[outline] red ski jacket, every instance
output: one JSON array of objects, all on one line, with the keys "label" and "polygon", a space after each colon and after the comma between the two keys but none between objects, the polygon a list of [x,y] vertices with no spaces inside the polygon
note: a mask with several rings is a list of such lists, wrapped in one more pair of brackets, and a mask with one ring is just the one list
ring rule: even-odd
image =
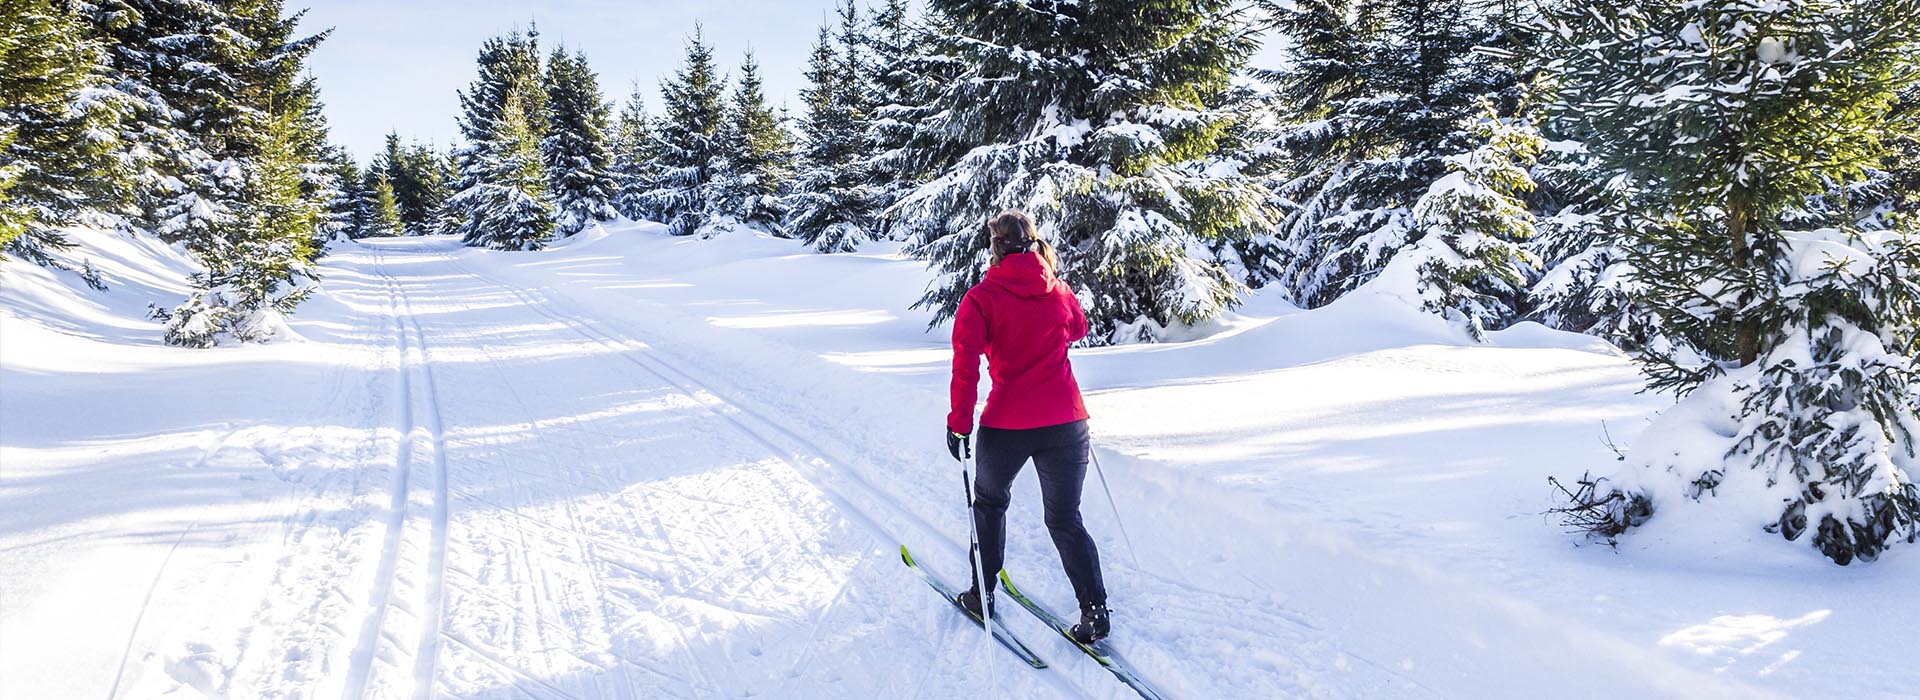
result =
[{"label": "red ski jacket", "polygon": [[956,312],[952,336],[953,358],[948,429],[958,433],[971,433],[979,376],[979,357],[986,354],[992,386],[979,424],[999,429],[1030,429],[1067,423],[1088,418],[1067,354],[1067,345],[1088,335],[1088,323],[1079,302],[1066,284],[1055,277],[1036,253],[1010,254],[988,270],[984,280],[967,291]]}]

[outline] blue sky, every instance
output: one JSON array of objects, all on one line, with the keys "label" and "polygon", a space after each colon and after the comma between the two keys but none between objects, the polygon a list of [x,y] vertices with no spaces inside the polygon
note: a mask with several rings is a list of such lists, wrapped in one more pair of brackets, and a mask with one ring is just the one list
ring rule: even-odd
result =
[{"label": "blue sky", "polygon": [[[607,98],[623,102],[636,80],[655,107],[659,80],[672,73],[684,55],[684,41],[699,21],[722,66],[732,71],[750,47],[761,62],[769,100],[799,108],[797,92],[806,85],[802,73],[816,30],[839,0],[673,0],[509,2],[498,0],[311,0],[301,26],[308,33],[331,27],[334,33],[316,50],[309,65],[320,84],[334,141],[345,146],[363,163],[380,148],[386,132],[397,130],[405,140],[430,140],[444,147],[457,137],[458,91],[473,79],[475,54],[483,40],[537,21],[543,52],[558,44],[585,52]],[[300,0],[289,0],[289,9],[302,7]],[[1263,55],[1256,63],[1271,64]]]}]

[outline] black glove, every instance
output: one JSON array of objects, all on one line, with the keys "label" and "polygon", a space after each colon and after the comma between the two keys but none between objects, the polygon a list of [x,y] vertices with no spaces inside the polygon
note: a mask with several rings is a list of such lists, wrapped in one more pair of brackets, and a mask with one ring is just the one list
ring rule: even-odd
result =
[{"label": "black glove", "polygon": [[961,461],[971,456],[970,433],[962,433],[954,432],[949,429],[945,431],[947,447],[956,461]]}]

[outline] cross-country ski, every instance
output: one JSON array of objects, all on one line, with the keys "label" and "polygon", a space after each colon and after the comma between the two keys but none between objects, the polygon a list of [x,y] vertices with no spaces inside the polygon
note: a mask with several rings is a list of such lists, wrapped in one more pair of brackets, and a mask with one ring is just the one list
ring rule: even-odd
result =
[{"label": "cross-country ski", "polygon": [[[989,622],[961,604],[958,598],[961,591],[918,564],[911,555],[906,547],[902,546],[899,551],[905,564],[923,579],[944,599],[976,625],[986,627]],[[1028,665],[1034,668],[1046,668],[1048,664],[996,620],[992,623],[990,632],[994,640],[1017,656]]]},{"label": "cross-country ski", "polygon": [[1002,590],[1022,608],[1034,615],[1063,638],[1111,673],[1117,679],[1131,688],[1146,700],[1166,700],[1166,696],[1155,689],[1104,639],[1086,642],[1076,638],[1072,624],[1042,605],[1028,597],[1016,588],[1008,574],[1003,570],[999,576]]}]

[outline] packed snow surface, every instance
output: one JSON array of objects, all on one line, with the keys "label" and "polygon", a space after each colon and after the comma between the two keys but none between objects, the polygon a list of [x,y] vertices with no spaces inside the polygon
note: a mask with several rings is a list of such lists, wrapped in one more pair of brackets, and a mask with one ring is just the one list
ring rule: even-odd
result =
[{"label": "packed snow surface", "polygon": [[[945,413],[946,333],[911,308],[929,273],[893,250],[816,256],[793,242],[736,233],[706,240],[669,238],[654,224],[619,224],[535,254],[470,250],[445,237],[338,243],[322,262],[323,288],[274,343],[196,351],[162,347],[145,305],[177,303],[190,265],[174,250],[110,233],[75,232],[111,292],[86,292],[76,276],[10,261],[0,271],[0,693],[11,698],[1129,698],[1133,693],[1021,611],[1004,619],[1052,665],[1032,671],[965,623],[897,560],[901,543],[948,580],[964,579],[967,530],[959,472],[935,431]],[[1327,308],[1305,312],[1260,295],[1189,342],[1073,351],[1115,510],[1090,476],[1083,510],[1102,552],[1120,650],[1153,682],[1178,698],[1910,698],[1920,681],[1911,646],[1920,571],[1906,549],[1846,570],[1766,533],[1712,525],[1675,506],[1613,548],[1579,542],[1546,518],[1548,477],[1611,472],[1616,455],[1670,399],[1642,394],[1631,362],[1602,342],[1525,323],[1476,344],[1386,292],[1362,290]],[[1062,612],[1074,605],[1039,516],[1032,473],[1017,482],[1009,530],[1009,571],[1033,595]]]}]

